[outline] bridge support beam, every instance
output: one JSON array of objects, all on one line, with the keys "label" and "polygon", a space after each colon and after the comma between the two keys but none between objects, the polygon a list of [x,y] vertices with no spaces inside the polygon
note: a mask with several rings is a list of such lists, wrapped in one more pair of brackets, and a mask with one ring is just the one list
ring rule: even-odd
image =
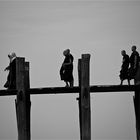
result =
[{"label": "bridge support beam", "polygon": [[28,90],[30,86],[29,83],[29,62],[25,62],[25,58],[18,58],[20,57],[16,58],[16,85],[17,93],[17,97],[15,101],[16,108],[17,120],[18,137],[18,140],[29,140],[31,139],[30,132],[30,109],[31,105],[30,100],[30,94],[26,92],[27,88]]},{"label": "bridge support beam", "polygon": [[91,140],[91,118],[90,101],[90,88],[89,84],[90,78],[89,79],[90,71],[89,73],[90,69],[90,63],[89,65],[90,58],[90,54],[83,54],[82,57],[82,59],[79,59],[78,66],[79,83],[80,91],[78,100],[79,102],[79,116],[80,122],[79,120],[80,124],[80,139],[83,140]]},{"label": "bridge support beam", "polygon": [[[138,90],[135,90],[134,103],[135,112],[136,120],[136,132],[137,140],[140,140],[140,89],[136,89]],[[136,76],[136,78],[134,79],[135,85],[136,85],[140,86],[140,65],[137,73]]]}]

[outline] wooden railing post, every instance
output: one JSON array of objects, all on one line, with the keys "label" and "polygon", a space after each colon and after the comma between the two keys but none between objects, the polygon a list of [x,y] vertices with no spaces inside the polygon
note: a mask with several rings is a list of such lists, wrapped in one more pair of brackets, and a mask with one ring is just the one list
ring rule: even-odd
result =
[{"label": "wooden railing post", "polygon": [[[136,122],[136,130],[137,140],[140,140],[140,90],[138,89],[139,90],[135,90],[134,103],[135,110]],[[136,75],[135,80],[135,85],[139,85],[140,87],[140,65]]]},{"label": "wooden railing post", "polygon": [[81,140],[91,140],[91,118],[90,101],[90,88],[89,84],[90,78],[89,79],[90,72],[89,74],[90,68],[90,63],[89,65],[90,58],[90,54],[84,54],[83,53],[82,58],[83,59],[79,60],[78,72],[79,70],[79,85],[80,89],[79,100],[79,107],[80,123],[80,134]]},{"label": "wooden railing post", "polygon": [[30,140],[30,94],[25,91],[29,88],[29,63],[25,63],[25,58],[18,58],[20,57],[16,58],[16,87],[17,91],[18,91],[16,100],[15,101],[16,106],[17,122],[18,136],[18,140]]},{"label": "wooden railing post", "polygon": [[78,100],[79,112],[79,118],[80,132],[80,140],[82,140],[82,125],[81,112],[81,59],[78,59],[78,73],[79,85],[80,89],[79,96],[77,99]]},{"label": "wooden railing post", "polygon": [[[31,138],[31,133],[30,126],[31,128],[30,123],[31,123],[30,118],[31,104],[30,97],[30,93],[29,92],[25,92],[26,96],[26,123],[27,127],[26,125],[27,140],[30,140]],[[26,90],[30,88],[30,84],[29,73],[29,62],[25,62],[25,88]]]}]

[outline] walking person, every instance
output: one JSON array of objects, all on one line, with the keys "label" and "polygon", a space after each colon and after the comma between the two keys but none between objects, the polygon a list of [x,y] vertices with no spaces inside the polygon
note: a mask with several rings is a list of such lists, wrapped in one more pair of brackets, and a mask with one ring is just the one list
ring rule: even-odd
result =
[{"label": "walking person", "polygon": [[16,89],[16,55],[14,52],[10,54],[9,53],[8,57],[10,61],[9,66],[5,68],[5,71],[9,71],[9,74],[8,74],[6,83],[4,85],[5,88],[10,89]]},{"label": "walking person", "polygon": [[135,76],[136,76],[139,65],[139,53],[136,51],[137,47],[136,46],[132,46],[131,51],[132,49],[132,53],[130,57],[130,63],[129,74],[130,80],[134,79],[134,85],[135,83]]},{"label": "walking person", "polygon": [[136,85],[140,85],[140,57],[139,60],[139,65],[135,78],[135,83]]},{"label": "walking person", "polygon": [[119,85],[122,85],[124,80],[128,79],[126,80],[128,80],[128,85],[130,85],[129,74],[128,75],[129,65],[129,56],[127,55],[125,50],[122,50],[121,53],[122,57],[123,56],[121,69],[120,73],[119,77],[120,75],[121,84]]},{"label": "walking person", "polygon": [[73,87],[74,82],[73,73],[73,61],[74,59],[71,53],[70,54],[70,49],[65,49],[67,50],[64,50],[63,54],[65,57],[64,61],[63,61],[60,71],[60,76],[62,81],[63,79],[66,84],[66,87]]}]

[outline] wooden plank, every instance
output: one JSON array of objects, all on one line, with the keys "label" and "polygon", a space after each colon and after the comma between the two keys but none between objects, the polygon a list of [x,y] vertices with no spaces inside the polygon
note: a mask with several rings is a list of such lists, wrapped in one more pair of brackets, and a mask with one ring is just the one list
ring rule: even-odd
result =
[{"label": "wooden plank", "polygon": [[9,96],[16,95],[17,94],[17,90],[16,89],[13,89],[9,90],[0,90],[0,96]]},{"label": "wooden plank", "polygon": [[[120,92],[120,94],[123,92],[132,92],[138,89],[140,89],[140,86],[138,85],[129,85],[131,86],[125,85],[104,85],[106,86],[102,85],[97,85],[95,86],[90,86],[90,92],[93,93],[99,93],[104,94],[104,91],[106,94],[106,92],[110,93],[108,92]],[[29,93],[33,95],[48,94],[58,94],[73,93],[79,93],[80,91],[80,87],[78,86],[76,86],[72,88],[62,87],[50,87],[42,88],[44,87],[40,88],[31,88],[27,91],[29,92],[31,92]]]},{"label": "wooden plank", "polygon": [[93,85],[95,86],[90,86],[90,92],[94,93],[99,92],[104,94],[106,92],[122,92],[120,93],[125,92],[131,92],[137,90],[139,90],[140,88],[140,86],[138,85],[129,85],[131,86],[125,85],[96,85],[98,86]]},{"label": "wooden plank", "polygon": [[[125,85],[121,85],[123,86],[117,85],[93,85],[91,86],[90,87],[90,92],[93,93],[98,93],[105,94],[106,92],[110,93],[108,92],[120,92],[120,94],[123,92],[134,92],[136,90],[140,90],[140,86],[138,85],[129,85],[131,86]],[[76,86],[72,88],[62,87],[49,87],[35,88],[31,88],[26,90],[26,92],[30,93],[30,95],[34,95],[49,94],[60,94],[75,93],[79,93],[80,91],[80,87],[78,86]],[[17,90],[0,90],[0,96],[10,96],[15,95],[17,94]]]},{"label": "wooden plank", "polygon": [[89,70],[90,72],[90,67],[89,63],[90,59],[90,55],[88,54],[84,54],[82,55],[81,64],[81,78],[80,89],[81,87],[80,94],[81,94],[80,97],[80,108],[81,114],[80,112],[81,117],[80,115],[81,121],[81,140],[91,140],[91,118],[90,101],[90,89],[89,84],[90,78],[89,74],[90,76]]},{"label": "wooden plank", "polygon": [[[81,116],[82,118],[81,109],[81,91],[80,89],[79,92],[79,97],[77,98],[78,102],[79,112],[79,119],[80,133],[80,140],[82,140],[82,120]],[[79,83],[79,87],[81,90],[81,59],[79,59],[78,62],[78,75]]]},{"label": "wooden plank", "polygon": [[140,140],[140,91],[135,91],[134,102],[135,111],[136,121],[136,130],[137,140]]},{"label": "wooden plank", "polygon": [[25,103],[26,107],[25,105],[26,117],[26,121],[25,119],[26,123],[26,136],[27,140],[30,140],[31,138],[31,131],[30,126],[31,128],[30,123],[31,122],[30,119],[31,119],[30,116],[31,108],[30,93],[28,92],[26,92],[28,88],[29,89],[30,88],[30,84],[29,71],[29,62],[25,62],[25,81],[24,79],[25,83],[24,82],[25,86],[25,90],[26,88],[25,94],[26,95],[25,98],[26,103],[25,101]]},{"label": "wooden plank", "polygon": [[18,140],[25,140],[25,133],[24,129],[26,128],[25,125],[25,117],[26,113],[25,115],[24,100],[25,96],[24,93],[25,91],[24,82],[25,64],[24,66],[25,62],[25,59],[23,58],[17,58],[16,63],[16,87],[18,91],[17,95],[17,99],[15,101],[16,108],[17,120],[18,136]]},{"label": "wooden plank", "polygon": [[[137,140],[140,140],[140,89],[138,89],[135,91],[134,100],[134,106],[135,110],[136,122],[136,134]],[[136,75],[135,82],[136,85],[140,87],[140,66]]]},{"label": "wooden plank", "polygon": [[31,88],[26,92],[31,92],[29,93],[33,95],[48,94],[58,94],[73,93],[78,93],[79,92],[79,88],[80,87],[76,86],[71,88],[67,87],[54,87],[40,88]]},{"label": "wooden plank", "polygon": [[25,89],[29,89],[30,87],[30,79],[29,76],[30,78],[29,73],[29,69],[30,71],[29,66],[29,62],[25,62]]},{"label": "wooden plank", "polygon": [[30,133],[29,129],[30,130],[28,122],[30,120],[27,120],[27,116],[29,115],[28,112],[29,111],[28,108],[28,99],[27,99],[28,97],[25,91],[27,87],[28,86],[24,83],[26,83],[28,79],[26,76],[25,65],[25,58],[17,58],[16,63],[16,87],[18,91],[16,100],[15,101],[16,108],[17,120],[18,136],[18,140],[30,140]]}]

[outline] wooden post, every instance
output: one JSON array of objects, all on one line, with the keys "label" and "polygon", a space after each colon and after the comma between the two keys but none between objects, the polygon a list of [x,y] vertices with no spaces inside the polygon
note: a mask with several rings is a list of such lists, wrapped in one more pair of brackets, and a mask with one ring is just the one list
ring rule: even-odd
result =
[{"label": "wooden post", "polygon": [[[140,140],[140,90],[136,90],[135,92],[134,101],[135,112],[136,120],[136,130],[137,140]],[[136,75],[135,81],[135,85],[139,85],[140,87],[140,66]]]},{"label": "wooden post", "polygon": [[16,108],[17,120],[18,136],[18,140],[30,140],[30,95],[26,93],[26,89],[30,88],[29,87],[29,63],[25,63],[25,58],[18,58],[20,57],[16,58],[16,86],[17,92],[18,90],[16,101],[15,99]]},{"label": "wooden post", "polygon": [[79,59],[78,62],[78,75],[79,83],[80,91],[78,99],[77,97],[79,109],[79,118],[80,132],[80,140],[82,140],[82,125],[81,112],[81,59]]},{"label": "wooden post", "polygon": [[[25,92],[26,101],[25,106],[26,104],[26,123],[27,127],[26,125],[27,140],[30,140],[31,138],[30,123],[31,122],[30,119],[31,103],[30,98],[30,93],[29,92]],[[29,73],[29,62],[25,62],[25,88],[26,90],[30,88],[30,84]]]},{"label": "wooden post", "polygon": [[90,90],[89,83],[90,79],[89,77],[90,73],[89,72],[90,68],[89,66],[90,54],[84,54],[83,53],[81,61],[80,59],[79,62],[79,69],[80,67],[79,74],[79,80],[80,88],[79,103],[79,107],[80,123],[80,130],[81,136],[80,134],[81,140],[91,140],[91,118],[90,101]]}]

